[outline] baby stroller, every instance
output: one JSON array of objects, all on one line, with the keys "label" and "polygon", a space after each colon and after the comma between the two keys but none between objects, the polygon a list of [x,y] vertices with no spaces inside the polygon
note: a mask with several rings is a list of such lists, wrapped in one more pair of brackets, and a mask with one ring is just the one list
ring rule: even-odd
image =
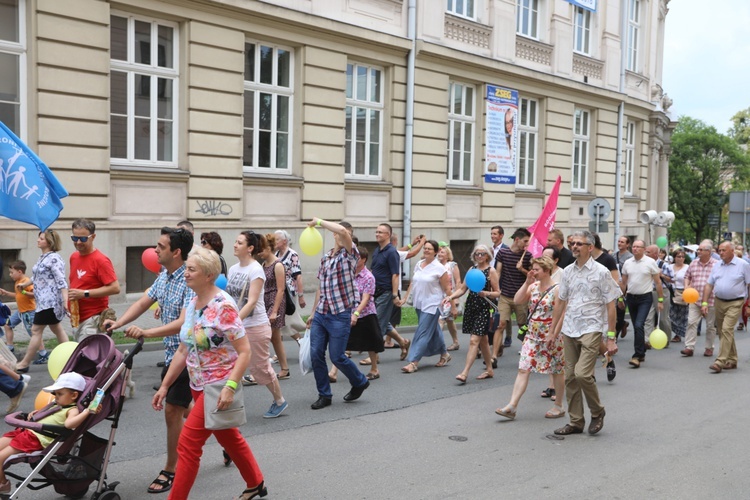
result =
[{"label": "baby stroller", "polygon": [[[6,416],[5,421],[12,426],[28,429],[56,438],[45,450],[28,453],[19,453],[8,458],[3,465],[7,477],[22,481],[8,498],[15,499],[24,488],[38,490],[52,485],[57,493],[73,498],[80,498],[86,495],[92,482],[98,481],[92,500],[117,500],[121,498],[114,490],[118,482],[106,483],[106,472],[125,396],[125,379],[132,366],[133,357],[142,349],[143,339],[139,340],[132,352],[125,356],[117,350],[112,339],[105,335],[96,335],[82,339],[61,372],[74,371],[82,375],[86,381],[86,385],[77,402],[79,410],[86,408],[94,397],[98,388],[103,389],[105,394],[101,403],[101,411],[90,416],[76,429],[67,429],[63,426],[50,425],[26,420],[28,415],[18,412]],[[111,421],[109,440],[95,435],[89,430],[103,420]],[[26,463],[34,469],[27,477],[8,470],[13,464]],[[33,415],[36,421],[54,412],[52,402]]]}]

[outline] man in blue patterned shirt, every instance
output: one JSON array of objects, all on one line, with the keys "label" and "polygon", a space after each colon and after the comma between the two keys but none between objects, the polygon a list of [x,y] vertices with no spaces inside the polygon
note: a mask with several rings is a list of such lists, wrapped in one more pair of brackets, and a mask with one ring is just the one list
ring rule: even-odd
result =
[{"label": "man in blue patterned shirt", "polygon": [[322,258],[318,273],[320,284],[313,307],[313,313],[308,320],[310,335],[311,360],[319,398],[311,407],[314,411],[331,405],[332,396],[325,354],[328,345],[331,361],[350,381],[352,388],[343,398],[347,402],[357,400],[369,386],[369,382],[359,369],[345,354],[351,326],[352,311],[359,299],[355,281],[355,271],[359,256],[357,248],[353,243],[351,234],[343,225],[314,218],[307,225],[321,227],[334,233],[335,246]]},{"label": "man in blue patterned shirt", "polygon": [[[177,229],[164,227],[156,246],[158,261],[163,267],[155,282],[139,300],[130,306],[126,312],[116,321],[104,322],[109,332],[130,323],[138,318],[154,304],[158,302],[161,312],[162,326],[144,330],[134,325],[127,328],[125,332],[127,336],[135,338],[146,337],[164,337],[165,355],[165,364],[161,376],[163,380],[179,344],[179,332],[184,319],[182,312],[194,295],[193,291],[187,287],[184,277],[185,262],[193,246],[193,235],[182,227]],[[148,492],[155,493],[166,491],[171,488],[177,461],[177,444],[184,420],[192,401],[188,373],[186,367],[168,391],[165,408],[165,418],[167,429],[167,460],[164,469],[148,488]]]}]

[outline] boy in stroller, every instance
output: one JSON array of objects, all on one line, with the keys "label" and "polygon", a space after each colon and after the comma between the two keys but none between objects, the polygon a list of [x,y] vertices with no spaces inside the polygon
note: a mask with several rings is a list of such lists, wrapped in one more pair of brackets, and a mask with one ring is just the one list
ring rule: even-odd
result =
[{"label": "boy in stroller", "polygon": [[[46,392],[53,394],[57,411],[39,421],[46,424],[63,425],[68,429],[76,429],[89,415],[94,413],[89,408],[79,411],[75,403],[86,386],[85,377],[75,372],[67,372],[60,375],[54,384],[43,389]],[[55,439],[27,429],[18,428],[5,434],[0,440],[0,464],[12,455],[19,453],[28,453],[47,448]],[[4,471],[0,467],[0,494],[9,494],[11,490],[11,483],[5,476]],[[30,413],[29,417],[34,416],[35,411]]]}]

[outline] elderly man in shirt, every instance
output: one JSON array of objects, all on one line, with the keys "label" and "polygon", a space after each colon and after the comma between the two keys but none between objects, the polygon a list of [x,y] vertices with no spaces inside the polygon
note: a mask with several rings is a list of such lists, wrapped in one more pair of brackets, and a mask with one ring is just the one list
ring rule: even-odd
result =
[{"label": "elderly man in shirt", "polygon": [[[706,320],[706,331],[704,356],[709,357],[714,356],[714,343],[716,335],[716,326],[714,302],[714,293],[709,293],[708,300],[704,299],[707,312],[703,313],[699,302],[689,304],[688,320],[685,341],[685,348],[679,352],[685,357],[692,357],[697,340],[697,328],[704,316]],[[707,238],[701,242],[697,249],[698,258],[691,262],[685,275],[685,288],[694,288],[698,293],[700,297],[704,297],[704,290],[714,266],[718,261],[712,258],[713,241]]]},{"label": "elderly man in shirt", "polygon": [[594,243],[594,236],[588,231],[573,232],[572,250],[576,261],[564,270],[559,286],[559,303],[555,303],[548,344],[552,345],[560,331],[564,334],[565,386],[570,423],[554,431],[556,435],[582,434],[585,424],[583,401],[584,395],[591,414],[589,434],[597,434],[602,428],[606,409],[600,402],[594,374],[603,332],[607,328],[607,352],[614,355],[617,351],[615,329],[616,317],[615,301],[621,294],[617,284],[608,270],[594,260],[591,254]]},{"label": "elderly man in shirt", "polygon": [[738,361],[734,332],[750,287],[750,264],[739,258],[735,254],[734,244],[728,240],[719,245],[721,261],[715,264],[704,288],[701,312],[707,315],[708,309],[708,298],[713,290],[715,297],[715,315],[720,338],[720,352],[714,363],[710,366],[710,370],[715,373],[719,373],[723,370],[736,369]]},{"label": "elderly man in shirt", "polygon": [[635,240],[632,246],[633,258],[627,260],[623,265],[621,286],[623,293],[627,293],[627,302],[634,329],[634,353],[629,363],[633,368],[639,368],[641,362],[645,360],[646,347],[644,326],[653,302],[652,289],[656,287],[657,297],[657,311],[662,314],[664,298],[660,276],[661,274],[655,260],[645,255],[645,243],[641,240]]},{"label": "elderly man in shirt", "polygon": [[369,382],[356,366],[345,354],[350,332],[352,311],[356,303],[358,294],[355,284],[355,272],[360,253],[353,243],[351,234],[343,225],[316,218],[307,223],[309,227],[321,227],[334,233],[335,246],[322,258],[318,272],[319,286],[313,307],[313,312],[309,319],[311,358],[319,398],[310,406],[314,411],[332,405],[332,395],[325,354],[327,345],[331,361],[350,382],[353,388],[344,397],[344,401],[349,402],[358,399],[369,386]]}]

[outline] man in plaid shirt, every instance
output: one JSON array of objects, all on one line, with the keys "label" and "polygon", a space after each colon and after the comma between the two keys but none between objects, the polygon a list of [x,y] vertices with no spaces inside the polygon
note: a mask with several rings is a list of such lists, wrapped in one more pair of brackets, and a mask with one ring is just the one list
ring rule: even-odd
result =
[{"label": "man in plaid shirt", "polygon": [[334,233],[335,246],[322,258],[318,273],[320,284],[313,307],[314,312],[307,321],[310,331],[311,360],[319,397],[310,407],[315,410],[331,405],[332,395],[325,354],[327,344],[332,362],[349,380],[353,388],[344,397],[344,401],[355,401],[369,386],[369,382],[356,365],[345,354],[350,331],[352,311],[359,299],[355,281],[355,270],[360,254],[353,243],[351,234],[343,225],[314,218],[307,225],[321,227]]},{"label": "man in plaid shirt", "polygon": [[[698,259],[692,261],[685,275],[685,288],[693,288],[698,291],[699,297],[703,297],[704,288],[712,271],[714,265],[717,261],[712,258],[713,246],[712,240],[706,239],[701,242],[697,250]],[[685,339],[685,347],[680,353],[685,357],[693,357],[697,336],[697,328],[702,318],[700,298],[695,303],[689,304],[688,323]],[[716,333],[714,299],[713,292],[708,299],[708,307],[705,315],[706,323],[706,332],[704,356],[709,357],[713,356]]]},{"label": "man in plaid shirt", "polygon": [[[179,334],[184,318],[182,312],[194,296],[194,292],[186,285],[184,276],[186,259],[193,246],[193,236],[187,229],[164,227],[156,246],[158,262],[164,267],[151,288],[115,322],[104,322],[108,331],[112,331],[137,319],[154,304],[158,302],[161,312],[160,318],[163,326],[144,330],[137,326],[131,326],[126,329],[126,335],[133,338],[148,337],[164,337],[165,355],[165,364],[161,376],[162,380],[167,372],[173,357],[180,343]],[[184,419],[192,401],[187,368],[185,368],[168,390],[165,408],[165,418],[167,429],[167,458],[165,467],[151,484],[147,491],[157,493],[171,489],[177,462],[177,444],[183,425]]]}]

